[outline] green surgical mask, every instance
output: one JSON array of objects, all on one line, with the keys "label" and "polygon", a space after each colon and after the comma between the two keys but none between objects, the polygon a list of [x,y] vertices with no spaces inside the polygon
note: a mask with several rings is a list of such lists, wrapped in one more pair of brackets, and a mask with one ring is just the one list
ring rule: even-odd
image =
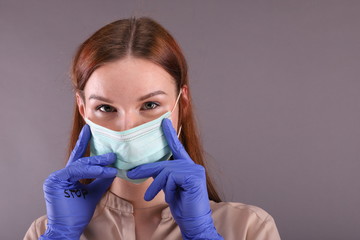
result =
[{"label": "green surgical mask", "polygon": [[117,176],[128,181],[135,183],[139,183],[144,182],[148,178],[140,179],[129,179],[127,176],[127,171],[140,165],[160,161],[169,160],[172,154],[162,130],[161,123],[164,118],[170,118],[171,114],[175,108],[182,92],[180,91],[175,104],[171,112],[167,112],[158,118],[156,119],[125,131],[114,131],[96,124],[91,121],[87,118],[85,118],[85,122],[90,126],[92,136],[90,140],[90,156],[106,154],[106,153],[113,152],[118,156],[113,166],[118,170]]}]

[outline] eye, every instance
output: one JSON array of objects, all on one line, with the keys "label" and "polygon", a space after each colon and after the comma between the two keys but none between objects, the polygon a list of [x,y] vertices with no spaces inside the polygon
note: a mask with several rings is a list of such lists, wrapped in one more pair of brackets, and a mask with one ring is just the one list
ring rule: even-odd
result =
[{"label": "eye", "polygon": [[147,102],[143,104],[142,109],[143,110],[149,110],[157,108],[159,105],[160,107],[160,104],[156,102]]},{"label": "eye", "polygon": [[116,109],[113,107],[109,105],[103,105],[105,104],[101,105],[100,105],[96,107],[96,110],[100,110],[102,112],[116,112]]}]

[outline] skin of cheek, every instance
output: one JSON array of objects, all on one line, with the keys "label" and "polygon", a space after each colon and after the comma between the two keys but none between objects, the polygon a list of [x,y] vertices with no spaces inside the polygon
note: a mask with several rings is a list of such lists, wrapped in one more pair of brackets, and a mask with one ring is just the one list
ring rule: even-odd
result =
[{"label": "skin of cheek", "polygon": [[[180,96],[180,98],[172,113],[171,114],[170,120],[171,120],[173,127],[176,131],[177,133],[179,129],[178,128],[179,109],[179,103],[182,99],[183,96]],[[176,99],[172,104],[173,108],[176,101]],[[170,111],[173,109],[168,110]],[[177,99],[177,96],[176,97]]]},{"label": "skin of cheek", "polygon": [[171,116],[171,118],[170,118],[172,122],[173,128],[178,132],[179,129],[177,129],[178,123],[179,110],[177,106],[172,113]]},{"label": "skin of cheek", "polygon": [[[189,99],[188,96],[188,89],[186,85],[182,87],[182,93],[176,106],[173,112],[172,113],[171,118],[172,124],[174,128],[177,132],[177,134],[179,130],[178,127],[179,113],[180,111],[179,106],[181,101],[183,107],[185,111],[186,112]],[[179,128],[181,127],[180,125]],[[175,102],[174,103],[175,105]]]}]

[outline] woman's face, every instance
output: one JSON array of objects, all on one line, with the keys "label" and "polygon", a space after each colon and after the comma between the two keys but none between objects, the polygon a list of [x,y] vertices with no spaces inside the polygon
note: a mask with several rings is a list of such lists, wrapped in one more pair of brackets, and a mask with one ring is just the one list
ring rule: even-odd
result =
[{"label": "woman's face", "polygon": [[[84,90],[85,104],[79,94],[76,95],[80,113],[83,117],[88,119],[97,124],[115,131],[124,131],[155,119],[167,112],[172,110],[175,105],[178,94],[175,83],[171,76],[161,67],[147,60],[130,57],[106,64],[95,70],[86,83]],[[179,109],[177,104],[171,116],[172,122],[175,130],[178,122]],[[187,100],[187,88],[184,86],[181,98]]]}]

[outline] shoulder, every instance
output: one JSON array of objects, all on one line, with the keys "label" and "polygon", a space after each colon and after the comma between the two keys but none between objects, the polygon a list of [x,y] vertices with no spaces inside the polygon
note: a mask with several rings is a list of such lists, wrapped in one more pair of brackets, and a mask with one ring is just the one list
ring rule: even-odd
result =
[{"label": "shoulder", "polygon": [[243,236],[245,240],[246,236],[250,239],[280,239],[276,225],[274,220],[270,214],[261,208],[256,206],[241,203],[233,202],[222,202],[218,203],[211,201],[210,204],[211,204],[212,214],[214,221],[216,227],[219,232],[225,235],[231,234],[228,237],[228,239],[233,239],[231,235],[238,236]]},{"label": "shoulder", "polygon": [[217,203],[212,201],[210,202],[213,213],[213,214],[231,216],[239,218],[251,218],[254,220],[262,222],[264,221],[271,220],[272,218],[268,212],[259,207],[236,202],[221,202]]},{"label": "shoulder", "polygon": [[24,237],[24,240],[33,240],[37,239],[45,232],[46,228],[47,220],[47,216],[45,215],[38,218],[34,221],[32,223],[26,233]]}]

